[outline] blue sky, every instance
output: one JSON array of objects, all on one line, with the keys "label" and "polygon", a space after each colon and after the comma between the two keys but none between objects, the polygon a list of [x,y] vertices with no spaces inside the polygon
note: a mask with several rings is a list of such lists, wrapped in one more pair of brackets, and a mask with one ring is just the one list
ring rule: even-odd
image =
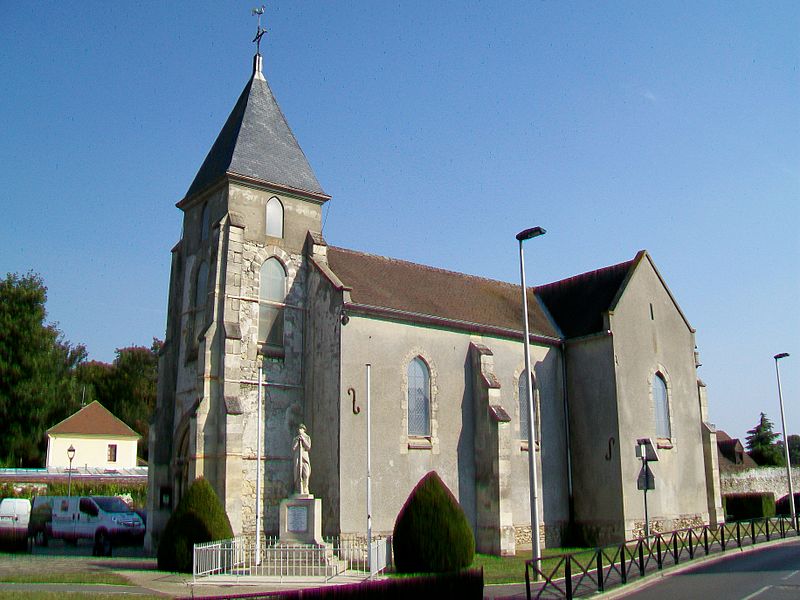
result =
[{"label": "blue sky", "polygon": [[[334,198],[326,207],[324,235],[332,244],[508,281],[518,281],[516,231],[537,224],[549,232],[527,245],[528,281],[540,284],[629,259],[641,248],[648,249],[697,333],[713,422],[737,437],[753,426],[762,410],[779,423],[773,354],[791,352],[780,366],[790,432],[800,433],[800,236],[800,4],[793,2],[648,3],[634,2],[277,2],[266,6],[265,73],[322,186]],[[92,359],[112,360],[115,348],[163,338],[171,246],[180,238],[180,212],[176,209],[250,74],[255,25],[250,4],[238,2],[42,3],[0,3],[0,112],[4,122],[0,145],[1,200],[5,215],[0,227],[0,273],[35,270],[49,287],[48,313],[72,343],[85,343]]]}]

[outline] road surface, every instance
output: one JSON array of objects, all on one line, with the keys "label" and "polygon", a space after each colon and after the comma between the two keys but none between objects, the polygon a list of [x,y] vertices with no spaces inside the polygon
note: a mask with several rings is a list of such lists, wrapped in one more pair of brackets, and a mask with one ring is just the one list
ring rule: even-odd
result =
[{"label": "road surface", "polygon": [[625,599],[672,600],[687,598],[753,600],[784,600],[800,598],[800,539],[785,544],[757,548],[744,553],[732,551],[722,560],[683,571],[673,575],[656,579],[648,586],[624,595]]}]

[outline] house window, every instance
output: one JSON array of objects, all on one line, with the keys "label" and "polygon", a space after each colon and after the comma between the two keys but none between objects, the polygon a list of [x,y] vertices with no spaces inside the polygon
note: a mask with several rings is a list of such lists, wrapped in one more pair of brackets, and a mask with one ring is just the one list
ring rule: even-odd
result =
[{"label": "house window", "polygon": [[207,262],[203,261],[198,268],[195,285],[195,303],[194,301],[195,314],[194,335],[200,335],[205,321],[205,311],[207,300],[207,292],[208,266]]},{"label": "house window", "polygon": [[263,264],[260,271],[259,310],[259,316],[258,339],[259,343],[276,346],[283,346],[284,316],[284,306],[286,291],[286,272],[280,261],[273,257],[266,260]]},{"label": "house window", "polygon": [[108,462],[116,462],[117,458],[117,444],[108,444],[107,458]]},{"label": "house window", "polygon": [[[519,378],[518,383],[519,417],[520,415],[519,426],[519,438],[527,443],[529,436],[529,405],[528,401],[526,377],[527,371],[523,371]],[[538,448],[540,435],[538,396],[534,380],[531,380],[532,385],[534,406],[534,424]]]},{"label": "house window", "polygon": [[283,226],[284,212],[283,205],[277,197],[273,197],[266,203],[266,235],[281,238],[283,237]]},{"label": "house window", "polygon": [[661,373],[656,373],[653,379],[652,391],[655,405],[656,437],[660,438],[671,438],[670,416],[668,392],[666,381]]},{"label": "house window", "polygon": [[430,374],[428,365],[418,356],[412,360],[408,366],[408,436],[430,437]]}]

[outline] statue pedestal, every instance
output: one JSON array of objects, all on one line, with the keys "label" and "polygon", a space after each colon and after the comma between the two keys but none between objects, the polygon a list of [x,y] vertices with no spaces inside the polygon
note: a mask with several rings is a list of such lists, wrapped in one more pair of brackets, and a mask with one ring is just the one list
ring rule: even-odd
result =
[{"label": "statue pedestal", "polygon": [[324,543],[321,531],[322,510],[321,505],[321,499],[317,499],[312,495],[294,495],[289,498],[281,501],[280,508],[280,543],[290,545],[305,544],[322,546]]}]

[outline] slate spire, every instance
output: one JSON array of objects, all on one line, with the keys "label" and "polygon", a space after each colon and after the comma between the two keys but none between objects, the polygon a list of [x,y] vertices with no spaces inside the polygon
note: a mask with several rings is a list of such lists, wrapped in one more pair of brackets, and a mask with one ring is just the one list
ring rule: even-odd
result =
[{"label": "slate spire", "polygon": [[302,150],[292,132],[262,72],[262,56],[258,53],[254,56],[252,75],[187,192],[188,197],[204,190],[226,174],[236,174],[262,182],[326,197]]}]

